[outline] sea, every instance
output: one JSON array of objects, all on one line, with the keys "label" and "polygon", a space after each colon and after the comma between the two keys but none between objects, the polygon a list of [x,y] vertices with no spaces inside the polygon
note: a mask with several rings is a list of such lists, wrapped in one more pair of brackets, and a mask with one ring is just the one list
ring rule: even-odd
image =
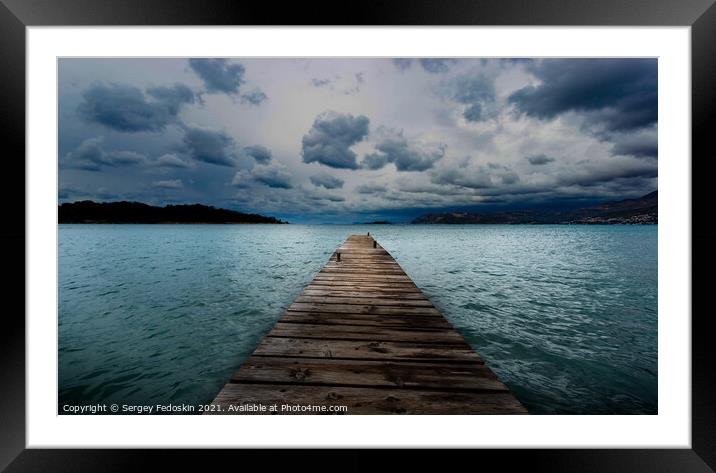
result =
[{"label": "sea", "polygon": [[657,253],[658,227],[654,225],[98,225],[59,224],[58,414],[66,414],[62,406],[113,403],[137,405],[176,404],[200,405],[209,403],[338,246],[350,235],[371,233],[398,263],[532,414],[658,414],[657,367]]}]

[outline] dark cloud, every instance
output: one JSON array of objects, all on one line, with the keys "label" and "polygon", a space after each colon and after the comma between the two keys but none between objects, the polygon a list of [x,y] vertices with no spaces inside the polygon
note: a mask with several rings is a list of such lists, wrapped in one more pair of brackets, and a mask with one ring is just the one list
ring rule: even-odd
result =
[{"label": "dark cloud", "polygon": [[333,81],[330,79],[322,79],[314,78],[311,80],[311,84],[315,87],[323,87],[330,84]]},{"label": "dark cloud", "polygon": [[127,151],[115,150],[113,151],[109,151],[105,153],[105,159],[114,166],[118,166],[133,165],[142,164],[146,162],[146,157],[139,153],[132,151]]},{"label": "dark cloud", "polygon": [[258,106],[263,102],[268,99],[267,95],[259,89],[253,89],[253,90],[242,95],[241,98],[242,102],[247,103],[251,105]]},{"label": "dark cloud", "polygon": [[491,187],[493,185],[490,174],[485,167],[479,167],[476,171],[468,172],[464,169],[456,168],[451,168],[442,170],[438,173],[432,176],[432,182],[436,184],[442,184],[455,185],[475,189],[483,189]]},{"label": "dark cloud", "polygon": [[475,75],[465,75],[455,78],[449,85],[451,98],[455,101],[466,106],[463,112],[463,117],[470,122],[478,122],[489,118],[488,105],[492,104],[495,100],[495,89],[493,80],[481,74]]},{"label": "dark cloud", "polygon": [[185,104],[194,104],[197,100],[197,95],[186,85],[177,83],[173,87],[159,86],[151,87],[147,89],[147,94],[148,94],[167,106],[172,115],[177,115],[181,106]]},{"label": "dark cloud", "polygon": [[654,158],[658,158],[658,140],[656,130],[650,130],[643,133],[630,133],[619,135],[613,135],[610,137],[614,144],[612,150],[613,155],[629,155],[637,157]]},{"label": "dark cloud", "polygon": [[305,163],[316,162],[333,168],[357,169],[358,165],[356,160],[357,156],[350,148],[357,143],[361,141],[367,136],[369,129],[369,119],[363,115],[355,116],[348,114],[342,114],[328,111],[318,116],[315,120],[312,127],[302,140],[302,156]]},{"label": "dark cloud", "polygon": [[425,71],[434,74],[444,73],[448,72],[450,68],[458,60],[451,58],[422,58],[418,60],[418,61]]},{"label": "dark cloud", "polygon": [[236,173],[232,181],[233,186],[241,188],[248,188],[253,183],[258,183],[271,188],[278,189],[290,189],[293,187],[291,181],[291,176],[287,169],[282,164],[270,163],[268,164],[262,164],[254,166],[251,170],[241,170]]},{"label": "dark cloud", "polygon": [[447,196],[465,195],[465,190],[457,187],[451,186],[431,184],[419,184],[409,181],[399,181],[400,185],[398,189],[402,192],[420,194],[431,194]]},{"label": "dark cloud", "polygon": [[535,165],[545,165],[551,162],[555,161],[555,159],[547,156],[543,154],[538,154],[540,155],[535,155],[529,156],[526,158],[529,162],[530,164]]},{"label": "dark cloud", "polygon": [[227,59],[217,58],[193,58],[188,60],[190,66],[202,80],[208,93],[238,94],[241,86],[244,82],[245,69],[243,65],[230,63]]},{"label": "dark cloud", "polygon": [[439,145],[431,149],[422,149],[415,146],[410,146],[402,131],[403,130],[382,129],[380,133],[383,135],[381,139],[375,146],[376,152],[366,155],[361,163],[362,167],[373,170],[382,168],[389,163],[393,163],[398,171],[423,171],[432,167],[434,163],[443,157],[446,147],[443,145]]},{"label": "dark cloud", "polygon": [[107,188],[101,187],[91,191],[60,185],[58,196],[59,200],[69,202],[79,200],[85,200],[89,199],[97,201],[106,201],[117,200],[121,198],[127,198],[127,196],[109,192]]},{"label": "dark cloud", "polygon": [[502,184],[507,185],[515,184],[519,182],[520,178],[518,174],[510,169],[506,169],[498,174],[498,178],[500,179]]},{"label": "dark cloud", "polygon": [[585,118],[587,126],[593,126],[609,131],[625,131],[656,124],[658,116],[658,79],[656,59],[545,59],[528,65],[528,70],[541,81],[542,85],[525,87],[512,94],[509,98],[519,112],[541,119],[550,119],[567,112],[581,113]]},{"label": "dark cloud", "polygon": [[155,132],[164,130],[166,126],[177,121],[177,116],[182,105],[196,102],[195,94],[187,87],[178,83],[173,88],[165,87],[152,87],[146,92],[155,99],[149,102],[143,92],[138,88],[130,86],[114,84],[109,85],[95,84],[85,91],[82,96],[82,101],[77,108],[80,116],[89,121],[98,123],[115,130],[126,132],[134,132],[147,131]]},{"label": "dark cloud", "polygon": [[166,180],[154,181],[151,186],[155,188],[166,189],[179,189],[183,187],[183,183],[179,178],[174,180]]},{"label": "dark cloud", "polygon": [[[447,73],[451,66],[457,62],[457,60],[453,58],[421,58],[416,60],[426,72],[433,74]],[[391,61],[399,70],[404,71],[412,67],[413,59],[409,58],[395,58]]]},{"label": "dark cloud", "polygon": [[440,185],[459,186],[473,191],[476,195],[503,198],[510,201],[528,196],[532,199],[542,198],[553,199],[572,198],[576,196],[621,195],[625,193],[650,189],[654,187],[658,169],[655,161],[628,157],[622,158],[611,158],[609,162],[594,162],[586,160],[554,168],[540,182],[522,182],[518,175],[508,166],[491,163],[484,165],[471,165],[468,159],[455,166],[445,167],[432,174],[432,183]]},{"label": "dark cloud", "polygon": [[483,114],[483,107],[480,103],[476,103],[467,107],[463,112],[463,116],[467,121],[472,122],[478,122],[483,120],[486,118]]},{"label": "dark cloud", "polygon": [[146,163],[146,156],[132,151],[117,150],[107,151],[102,147],[103,137],[96,137],[84,140],[76,149],[68,153],[62,163],[66,167],[91,171],[99,171],[104,167],[112,167],[138,165]]},{"label": "dark cloud", "polygon": [[224,166],[235,166],[236,162],[236,157],[234,152],[235,144],[234,140],[228,135],[221,131],[198,127],[186,126],[184,134],[183,141],[187,154],[196,160],[212,164]]},{"label": "dark cloud", "polygon": [[292,186],[290,173],[282,166],[275,165],[260,165],[256,166],[252,169],[251,174],[254,180],[267,186],[273,188],[290,189]]},{"label": "dark cloud", "polygon": [[102,165],[106,164],[104,159],[105,153],[101,146],[103,139],[102,137],[85,139],[76,149],[67,154],[64,163],[68,167],[86,170],[99,171]]},{"label": "dark cloud", "polygon": [[343,202],[345,201],[345,198],[342,196],[334,194],[325,190],[319,189],[303,189],[303,197],[310,200],[315,201]]},{"label": "dark cloud", "polygon": [[272,158],[272,154],[270,150],[263,146],[259,145],[254,145],[243,148],[245,152],[259,163],[268,163]]},{"label": "dark cloud", "polygon": [[173,154],[168,153],[159,157],[154,163],[157,167],[178,168],[188,168],[192,167],[192,165]]},{"label": "dark cloud", "polygon": [[385,193],[387,190],[386,186],[375,184],[367,184],[356,187],[356,191],[360,194],[374,194]]},{"label": "dark cloud", "polygon": [[612,162],[608,163],[593,163],[585,162],[579,165],[561,170],[555,177],[559,186],[573,186],[590,187],[614,181],[631,180],[638,180],[656,178],[658,174],[658,168],[657,164],[654,160],[634,159],[636,158],[624,159],[618,159],[612,158]]},{"label": "dark cloud", "polygon": [[523,64],[526,65],[530,65],[534,63],[536,59],[530,58],[500,58],[498,59],[500,66],[504,67]]},{"label": "dark cloud", "polygon": [[411,67],[412,63],[412,59],[408,58],[393,58],[392,62],[400,71],[404,71]]},{"label": "dark cloud", "polygon": [[310,181],[317,187],[323,187],[327,189],[331,189],[342,188],[344,184],[344,181],[336,177],[326,173],[322,173],[309,177]]}]

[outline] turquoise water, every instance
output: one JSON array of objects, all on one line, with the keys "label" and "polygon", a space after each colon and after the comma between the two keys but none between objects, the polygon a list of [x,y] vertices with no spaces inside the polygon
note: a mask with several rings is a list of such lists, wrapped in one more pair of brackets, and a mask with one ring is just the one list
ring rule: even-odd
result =
[{"label": "turquoise water", "polygon": [[657,226],[495,226],[379,225],[360,226],[246,225],[59,225],[59,405],[118,402],[135,404],[208,403],[338,246],[350,234],[370,232],[394,256],[408,274],[533,414],[655,414],[657,410]]}]

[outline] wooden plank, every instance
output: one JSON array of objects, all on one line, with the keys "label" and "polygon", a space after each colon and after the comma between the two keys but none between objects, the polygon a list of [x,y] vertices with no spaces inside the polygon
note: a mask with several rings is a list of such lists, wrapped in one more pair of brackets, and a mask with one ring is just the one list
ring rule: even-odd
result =
[{"label": "wooden plank", "polygon": [[477,391],[507,391],[505,385],[497,379],[493,373],[482,364],[469,364],[419,363],[404,361],[387,362],[364,360],[347,360],[328,358],[319,360],[310,358],[250,357],[244,364],[231,378],[231,382],[266,383],[283,384],[357,386],[411,388],[428,388]]},{"label": "wooden plank", "polygon": [[[428,391],[406,389],[402,390],[367,388],[320,386],[241,384],[229,383],[225,386],[215,401],[223,410],[219,412],[207,412],[207,414],[272,414],[268,410],[271,405],[277,405],[277,414],[404,414],[460,415],[471,414],[496,415],[513,414],[527,414],[526,410],[509,392],[482,393],[460,392]],[[345,406],[346,410],[342,412],[321,411],[320,406],[341,406]],[[241,411],[237,408],[242,405],[251,408],[260,405],[266,406],[265,411]],[[234,406],[235,410],[230,411],[228,406]]]},{"label": "wooden plank", "polygon": [[350,287],[338,288],[321,288],[311,285],[306,287],[302,294],[306,296],[346,297],[355,298],[373,298],[398,297],[404,300],[428,300],[426,296],[420,292],[416,291],[409,292],[405,291],[401,292],[397,291],[373,289],[359,290],[354,290]]},{"label": "wooden plank", "polygon": [[[360,268],[356,269],[352,268],[343,268],[339,269],[329,268],[324,268],[318,274],[333,275],[361,275],[362,277],[366,277],[367,270]],[[397,276],[401,279],[405,278],[403,270],[370,270],[370,275],[382,277],[385,276],[391,277],[392,276]]]},{"label": "wooden plank", "polygon": [[467,345],[462,346],[403,342],[377,341],[363,341],[303,338],[282,338],[269,336],[264,338],[255,351],[253,356],[272,356],[328,358],[376,360],[400,360],[441,362],[439,361],[482,363],[482,359]]},{"label": "wooden plank", "polygon": [[394,281],[403,282],[412,282],[409,278],[403,274],[389,274],[371,273],[356,271],[345,271],[341,272],[333,271],[325,271],[321,270],[315,277],[316,280],[344,280],[349,281],[358,280],[371,281],[390,282]]},{"label": "wooden plank", "polygon": [[397,316],[366,314],[344,314],[324,313],[302,312],[288,312],[280,319],[282,323],[301,323],[331,325],[358,325],[390,328],[411,329],[418,329],[453,330],[452,326],[442,317],[426,316]]},{"label": "wooden plank", "polygon": [[295,301],[301,303],[341,304],[381,306],[408,307],[434,307],[430,301],[426,299],[424,300],[404,299],[400,297],[390,297],[386,296],[370,298],[366,297],[346,297],[339,295],[321,295],[323,296],[308,295],[304,294],[296,297]]},{"label": "wooden plank", "polygon": [[389,283],[377,281],[371,282],[342,281],[338,280],[327,280],[323,281],[315,279],[306,287],[316,286],[336,288],[336,290],[342,289],[341,286],[345,286],[359,290],[366,288],[404,292],[421,292],[412,281],[406,282],[395,282]]},{"label": "wooden plank", "polygon": [[382,327],[369,327],[357,325],[333,325],[285,323],[278,321],[267,336],[296,338],[294,337],[339,339],[348,340],[393,341],[399,341],[429,343],[452,344],[463,346],[468,346],[463,338],[455,331],[434,330],[417,328],[411,329],[388,328]]},{"label": "wooden plank", "polygon": [[338,304],[316,303],[293,302],[288,309],[290,311],[297,311],[332,312],[355,313],[385,314],[383,315],[396,314],[429,315],[441,316],[439,311],[433,307],[401,307],[381,306],[366,304]]}]

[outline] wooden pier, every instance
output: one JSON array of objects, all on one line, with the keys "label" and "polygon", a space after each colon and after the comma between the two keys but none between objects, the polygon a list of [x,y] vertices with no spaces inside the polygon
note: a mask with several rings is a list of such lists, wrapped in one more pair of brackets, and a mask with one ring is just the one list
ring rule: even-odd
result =
[{"label": "wooden pier", "polygon": [[[291,305],[245,363],[235,373],[213,401],[219,410],[207,414],[318,414],[527,414],[526,410],[405,273],[392,256],[370,236],[352,235],[336,250],[327,263]],[[264,410],[255,410],[255,406],[264,406]],[[278,409],[272,412],[269,407],[276,405]]]}]

